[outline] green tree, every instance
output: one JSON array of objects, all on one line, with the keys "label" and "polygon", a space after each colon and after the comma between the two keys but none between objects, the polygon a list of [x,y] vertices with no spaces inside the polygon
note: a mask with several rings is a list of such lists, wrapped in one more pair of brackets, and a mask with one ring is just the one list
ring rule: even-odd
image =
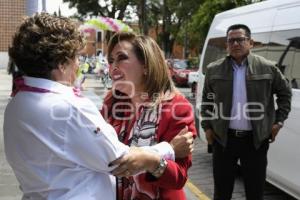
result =
[{"label": "green tree", "polygon": [[126,14],[128,5],[131,5],[131,0],[101,0],[101,4],[100,1],[96,0],[63,0],[63,2],[69,2],[69,7],[73,7],[77,8],[78,12],[80,18],[84,18],[88,16],[104,16],[108,17],[115,18],[122,20]]},{"label": "green tree", "polygon": [[138,16],[140,33],[147,34],[150,27],[155,28],[158,38],[158,42],[167,55],[170,56],[172,51],[173,46],[176,40],[184,46],[193,48],[201,46],[199,49],[202,49],[203,44],[211,23],[215,15],[220,12],[237,7],[238,7],[262,0],[100,0],[62,0],[65,2],[69,2],[71,7],[76,7],[78,11],[78,16],[76,17],[82,19],[89,16],[105,16],[122,20],[125,18],[130,20],[131,16],[128,7]]},{"label": "green tree", "polygon": [[127,19],[131,19],[132,13],[129,8],[138,16],[139,20],[139,27],[142,33],[147,34],[149,25],[149,19],[148,21],[149,16],[153,16],[152,9],[148,11],[148,7],[149,1],[151,5],[154,2],[160,1],[158,0],[151,1],[143,0],[100,0],[102,1],[96,0],[62,0],[65,2],[69,2],[69,7],[76,7],[78,11],[76,18],[83,19],[87,17],[98,16],[104,16],[121,20]]},{"label": "green tree", "polygon": [[[249,4],[256,2],[263,1],[261,0],[206,0],[198,9],[196,13],[193,15],[191,20],[188,26],[187,30],[190,35],[189,36],[191,47],[195,47],[194,48],[198,46],[200,50],[201,51],[207,34],[211,23],[215,15],[221,12],[231,9]],[[179,34],[183,35],[183,31]]]},{"label": "green tree", "polygon": [[[86,18],[89,17],[98,16],[102,16],[119,19],[119,20],[123,20],[125,16],[130,17],[128,9],[128,6],[133,5],[135,1],[136,0],[100,0],[102,1],[96,0],[63,0],[63,2],[68,2],[71,9],[73,7],[77,8],[78,14],[74,15],[73,17],[78,19],[82,21]],[[108,42],[111,35],[111,33],[107,33],[109,34],[106,34],[106,41]]]},{"label": "green tree", "polygon": [[187,23],[196,11],[201,4],[202,0],[163,0],[162,11],[161,10],[162,20],[162,30],[160,34],[159,35],[159,41],[163,50],[164,50],[167,56],[170,56],[174,43],[174,42],[178,40],[178,33],[179,33],[181,29],[185,29]]},{"label": "green tree", "polygon": [[149,27],[154,27],[158,36],[158,41],[163,49],[168,55],[171,51],[180,29],[183,23],[186,23],[191,16],[196,12],[200,4],[204,0],[100,0],[102,1],[94,0],[62,0],[65,2],[69,2],[70,7],[76,7],[78,11],[78,15],[75,17],[82,19],[89,16],[106,16],[122,20],[125,18],[131,18],[128,9],[130,6],[138,17],[140,32],[144,34],[148,34]]}]

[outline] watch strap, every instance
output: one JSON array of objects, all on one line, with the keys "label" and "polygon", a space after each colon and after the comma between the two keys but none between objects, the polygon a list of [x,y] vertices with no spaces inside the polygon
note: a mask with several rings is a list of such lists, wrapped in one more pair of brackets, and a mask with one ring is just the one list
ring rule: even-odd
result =
[{"label": "watch strap", "polygon": [[157,178],[161,176],[165,170],[167,166],[168,163],[165,158],[161,157],[158,167],[152,172],[150,173]]}]

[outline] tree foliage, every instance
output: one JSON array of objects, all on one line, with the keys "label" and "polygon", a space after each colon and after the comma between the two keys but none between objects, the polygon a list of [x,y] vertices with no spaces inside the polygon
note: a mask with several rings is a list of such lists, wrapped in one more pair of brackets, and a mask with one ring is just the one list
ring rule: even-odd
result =
[{"label": "tree foliage", "polygon": [[132,1],[130,0],[101,0],[101,4],[100,1],[96,0],[63,0],[63,2],[69,2],[69,6],[72,7],[76,7],[78,11],[79,17],[84,18],[90,16],[103,16],[120,19],[122,20],[126,14],[127,9],[126,11],[128,5],[130,5]]},{"label": "tree foliage", "polygon": [[[156,16],[162,21],[161,25],[162,29],[158,35],[158,41],[161,45],[162,48],[165,52],[167,56],[170,56],[174,42],[178,40],[178,34],[182,28],[186,28],[186,23],[197,10],[203,0],[163,0],[161,5],[156,9],[158,12]],[[160,14],[159,12],[160,9]]]},{"label": "tree foliage", "polygon": [[122,20],[125,18],[129,20],[131,16],[129,8],[138,16],[140,32],[144,34],[147,34],[150,27],[155,29],[158,36],[158,42],[168,57],[172,51],[172,48],[175,41],[193,48],[197,47],[201,49],[213,18],[216,14],[226,10],[263,0],[100,0],[62,0],[65,2],[69,2],[70,7],[77,7],[79,18],[85,18],[91,16],[105,16]]},{"label": "tree foliage", "polygon": [[[231,9],[249,4],[256,2],[263,1],[261,0],[254,0],[256,1],[250,0],[206,0],[198,9],[197,11],[192,17],[191,21],[189,22],[187,30],[190,34],[189,36],[191,47],[196,47],[197,44],[200,49],[201,50],[205,40],[207,34],[211,23],[215,15],[221,12]],[[183,33],[180,34],[183,35]]]}]

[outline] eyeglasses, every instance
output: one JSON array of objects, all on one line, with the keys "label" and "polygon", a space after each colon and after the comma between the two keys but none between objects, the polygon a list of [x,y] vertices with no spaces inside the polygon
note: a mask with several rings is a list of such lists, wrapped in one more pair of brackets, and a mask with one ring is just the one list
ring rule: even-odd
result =
[{"label": "eyeglasses", "polygon": [[231,38],[227,39],[227,43],[231,45],[232,45],[236,42],[240,45],[244,43],[244,42],[250,38],[247,37],[240,37],[236,38]]}]

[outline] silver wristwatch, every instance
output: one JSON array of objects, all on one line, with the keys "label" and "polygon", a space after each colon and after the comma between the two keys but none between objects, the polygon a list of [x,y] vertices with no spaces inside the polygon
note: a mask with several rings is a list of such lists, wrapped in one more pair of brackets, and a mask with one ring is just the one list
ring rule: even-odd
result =
[{"label": "silver wristwatch", "polygon": [[157,178],[161,176],[166,168],[168,163],[163,157],[160,159],[160,161],[158,166],[151,174]]}]

